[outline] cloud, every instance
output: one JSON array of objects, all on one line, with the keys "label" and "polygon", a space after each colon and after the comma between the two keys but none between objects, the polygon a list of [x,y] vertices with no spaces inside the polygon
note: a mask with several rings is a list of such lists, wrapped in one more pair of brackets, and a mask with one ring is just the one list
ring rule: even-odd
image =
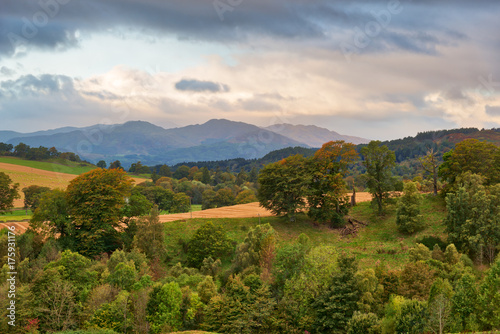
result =
[{"label": "cloud", "polygon": [[44,74],[40,76],[35,76],[30,74],[28,75],[24,75],[14,80],[8,80],[0,82],[0,91],[6,96],[18,97],[44,95],[62,92],[66,94],[72,94],[74,91],[73,79],[67,76],[61,75],[56,75]]},{"label": "cloud", "polygon": [[[400,0],[398,9],[390,14],[388,24],[378,23],[381,13],[387,13],[391,8],[386,0],[367,1],[327,0],[259,0],[236,2],[219,1],[227,5],[222,9],[214,5],[219,2],[200,0],[178,1],[148,0],[72,0],[63,5],[58,1],[31,1],[3,0],[0,15],[0,55],[11,56],[17,53],[28,52],[33,48],[48,50],[62,50],[79,46],[83,35],[89,36],[102,31],[112,31],[126,35],[138,31],[149,38],[168,34],[182,40],[217,42],[245,45],[267,39],[271,47],[276,40],[286,40],[296,45],[313,45],[321,48],[338,49],[341,42],[353,43],[357,29],[370,38],[370,47],[358,49],[359,53],[405,51],[430,54],[436,54],[440,46],[467,38],[464,22],[480,21],[489,31],[496,31],[496,22],[484,19],[484,13],[498,12],[498,0],[483,0],[480,6],[472,6],[468,1],[430,1],[413,3],[409,0]],[[376,24],[382,25],[379,33]],[[53,6],[42,5],[49,3]]]},{"label": "cloud", "polygon": [[230,90],[228,85],[210,81],[203,81],[192,79],[183,79],[175,84],[175,89],[182,91],[205,92],[210,92],[214,93],[221,92],[227,92]]},{"label": "cloud", "polygon": [[0,69],[0,74],[2,74],[4,76],[9,77],[17,73],[16,72],[16,71],[5,66],[2,66]]},{"label": "cloud", "polygon": [[500,106],[492,106],[486,105],[485,110],[487,114],[493,116],[500,117]]}]

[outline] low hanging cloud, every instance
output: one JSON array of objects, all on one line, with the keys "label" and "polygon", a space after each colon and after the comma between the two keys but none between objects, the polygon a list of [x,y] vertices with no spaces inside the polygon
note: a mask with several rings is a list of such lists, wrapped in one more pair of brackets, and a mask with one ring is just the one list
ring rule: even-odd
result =
[{"label": "low hanging cloud", "polygon": [[203,81],[192,79],[183,79],[176,83],[175,86],[176,89],[181,91],[204,92],[210,92],[214,93],[225,92],[229,92],[230,89],[229,86],[224,84],[210,81]]}]

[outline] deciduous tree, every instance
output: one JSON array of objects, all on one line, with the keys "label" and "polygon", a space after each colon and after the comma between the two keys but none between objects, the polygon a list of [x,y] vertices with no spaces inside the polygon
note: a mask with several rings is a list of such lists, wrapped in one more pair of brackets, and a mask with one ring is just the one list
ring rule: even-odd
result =
[{"label": "deciduous tree", "polygon": [[18,192],[19,184],[13,183],[11,179],[6,173],[0,172],[0,214],[2,211],[6,211],[14,207],[14,200],[21,197]]},{"label": "deciduous tree", "polygon": [[385,145],[381,146],[381,141],[371,141],[369,144],[361,149],[361,154],[363,157],[363,164],[366,168],[365,180],[369,191],[372,195],[373,201],[377,206],[379,215],[383,212],[384,202],[389,196],[389,191],[393,189],[394,180],[392,176],[392,168],[395,164],[395,154]]},{"label": "deciduous tree", "polygon": [[305,200],[304,196],[307,183],[308,185],[305,163],[305,159],[300,155],[295,155],[282,160],[278,162],[266,165],[259,175],[260,190],[257,196],[261,206],[269,210],[279,216],[287,216],[290,220],[294,220],[296,214],[305,208]]},{"label": "deciduous tree", "polygon": [[346,175],[348,166],[358,158],[354,144],[341,141],[330,141],[322,146],[308,162],[309,167],[308,174],[310,182],[307,188],[308,215],[312,218],[320,222],[326,222],[332,224],[342,224],[344,215],[347,214],[349,206],[349,199],[346,193],[346,185],[343,178]]},{"label": "deciduous tree", "polygon": [[69,207],[69,212],[71,216],[74,227],[78,250],[83,254],[91,256],[115,249],[118,245],[115,242],[117,234],[116,228],[119,228],[122,217],[122,210],[126,203],[125,199],[130,196],[132,181],[122,170],[116,169],[105,170],[103,169],[96,169],[79,176],[70,182],[66,192],[66,196]]}]

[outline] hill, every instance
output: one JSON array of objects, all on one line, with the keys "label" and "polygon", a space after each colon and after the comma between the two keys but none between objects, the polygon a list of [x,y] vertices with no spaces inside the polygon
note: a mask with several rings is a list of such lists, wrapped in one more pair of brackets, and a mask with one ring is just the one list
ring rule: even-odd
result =
[{"label": "hill", "polygon": [[311,147],[320,148],[325,143],[331,141],[342,140],[356,144],[366,144],[371,140],[358,137],[342,135],[334,131],[312,125],[307,125],[276,124],[265,128],[266,129],[294,139],[306,144]]},{"label": "hill", "polygon": [[[480,130],[476,128],[462,128],[457,129],[434,131],[419,133],[414,137],[407,137],[400,139],[382,142],[383,145],[387,145],[389,149],[395,151],[396,158],[398,162],[425,156],[431,147],[440,157],[444,153],[454,148],[455,144],[469,138],[474,138],[483,141],[488,141],[500,146],[500,129]],[[364,145],[359,145],[358,148],[362,147]]]},{"label": "hill", "polygon": [[342,136],[335,132],[311,126],[300,126],[286,125],[282,128],[286,130],[279,133],[274,131],[270,128],[261,128],[247,123],[230,121],[225,119],[214,119],[203,124],[167,129],[142,121],[131,121],[123,124],[113,125],[98,125],[82,128],[64,128],[27,134],[5,131],[0,132],[0,140],[13,145],[24,143],[31,146],[55,147],[59,150],[74,152],[83,158],[95,162],[102,160],[109,162],[119,159],[125,167],[140,160],[145,165],[166,164],[172,165],[177,163],[193,161],[210,161],[240,158],[251,159],[257,159],[274,150],[296,146],[306,147],[313,146],[320,146],[326,141],[338,139],[357,141],[367,141],[360,138]]}]

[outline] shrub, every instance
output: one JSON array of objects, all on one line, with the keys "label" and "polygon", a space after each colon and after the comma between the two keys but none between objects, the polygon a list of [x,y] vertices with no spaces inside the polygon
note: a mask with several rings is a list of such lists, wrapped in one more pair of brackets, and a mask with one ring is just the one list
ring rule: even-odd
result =
[{"label": "shrub", "polygon": [[376,315],[372,313],[365,314],[360,312],[355,312],[353,316],[350,320],[348,324],[348,329],[347,334],[376,334],[381,333],[381,327],[378,319]]},{"label": "shrub", "polygon": [[416,232],[422,229],[425,225],[422,218],[420,214],[420,205],[422,201],[421,195],[419,193],[416,184],[413,182],[407,182],[404,186],[404,195],[400,198],[398,202],[396,222],[399,231],[403,233],[411,234]]},{"label": "shrub", "polygon": [[233,247],[231,240],[227,237],[225,232],[221,226],[217,226],[211,222],[207,222],[197,230],[193,238],[189,241],[188,254],[188,264],[197,268],[201,267],[205,258],[211,257],[214,259],[220,258],[228,254],[232,251]]}]

